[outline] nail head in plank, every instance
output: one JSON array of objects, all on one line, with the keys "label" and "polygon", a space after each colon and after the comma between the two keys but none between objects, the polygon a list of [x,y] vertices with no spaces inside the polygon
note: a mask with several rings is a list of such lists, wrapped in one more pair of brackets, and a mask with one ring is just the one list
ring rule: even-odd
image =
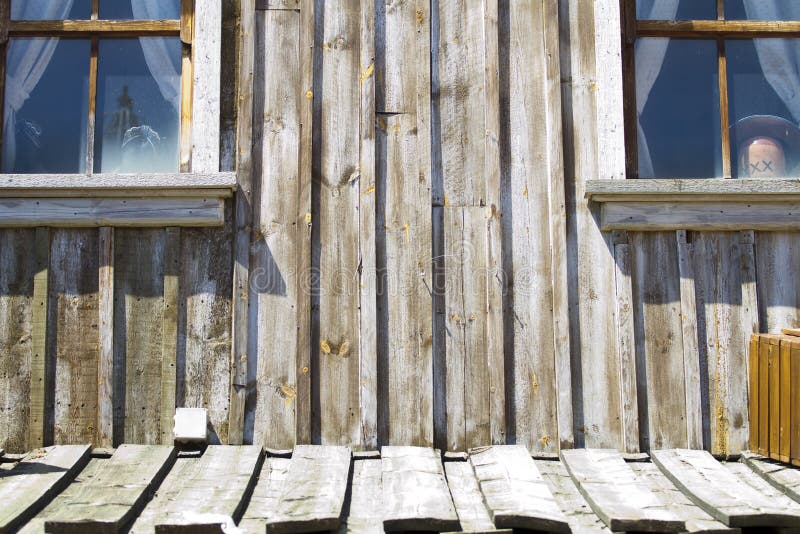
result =
[{"label": "nail head in plank", "polygon": [[561,455],[567,469],[581,492],[597,514],[612,531],[655,531],[680,532],[684,530],[685,524],[666,504],[662,499],[645,480],[639,479],[617,451],[605,449],[577,449],[575,450],[562,450]]},{"label": "nail head in plank", "polygon": [[340,533],[355,534],[380,534],[384,532],[383,526],[382,503],[382,465],[380,459],[366,459],[353,461],[353,473],[351,486],[349,508],[345,522],[340,529]]},{"label": "nail head in plank", "polygon": [[0,472],[0,501],[3,505],[0,509],[0,533],[11,532],[33,516],[70,483],[89,461],[91,449],[90,445],[64,445],[34,451],[8,472]]},{"label": "nail head in plank", "polygon": [[221,520],[216,516],[225,516],[235,522],[241,517],[246,497],[253,487],[263,457],[261,448],[256,446],[209,446],[200,457],[179,458],[159,488],[155,498],[149,502],[130,530],[131,533],[151,533],[155,530],[173,531],[178,530],[190,530],[196,527],[220,528]]},{"label": "nail head in plank", "polygon": [[264,462],[256,485],[242,519],[238,526],[243,532],[261,533],[265,532],[267,520],[276,513],[285,481],[287,477],[291,460],[285,457],[268,457]]},{"label": "nail head in plank", "polygon": [[448,484],[460,523],[462,531],[474,532],[489,531],[495,531],[495,526],[485,505],[476,475],[470,462],[464,462],[452,461],[445,463],[445,470]]},{"label": "nail head in plank", "polygon": [[800,507],[789,509],[782,507],[776,507],[773,501],[746,484],[725,468],[706,451],[677,449],[650,452],[652,459],[671,481],[694,502],[719,521],[729,526],[739,527],[776,526],[796,527],[800,525]]},{"label": "nail head in plank", "polygon": [[518,528],[559,532],[569,532],[568,522],[526,448],[519,445],[504,445],[470,450],[470,462],[473,467],[491,517],[497,528]]},{"label": "nail head in plank", "polygon": [[459,529],[459,522],[445,478],[438,450],[421,447],[399,446],[386,446],[381,449],[384,518],[383,525],[386,531],[420,530],[437,531],[453,531]]},{"label": "nail head in plank", "polygon": [[70,498],[62,507],[48,515],[45,521],[45,531],[55,533],[108,532],[116,532],[134,518],[141,511],[151,491],[160,484],[174,463],[176,456],[176,450],[170,446],[121,445],[110,459],[102,463],[98,471],[90,481],[81,484]]},{"label": "nail head in plank", "polygon": [[773,486],[781,491],[796,501],[800,502],[800,470],[796,467],[783,463],[779,463],[766,457],[749,452],[743,452],[742,457],[745,464]]},{"label": "nail head in plank", "polygon": [[351,451],[348,447],[299,445],[294,449],[288,475],[276,514],[267,521],[267,530],[278,534],[286,532],[311,532],[338,529],[342,512],[349,477],[351,460]]}]

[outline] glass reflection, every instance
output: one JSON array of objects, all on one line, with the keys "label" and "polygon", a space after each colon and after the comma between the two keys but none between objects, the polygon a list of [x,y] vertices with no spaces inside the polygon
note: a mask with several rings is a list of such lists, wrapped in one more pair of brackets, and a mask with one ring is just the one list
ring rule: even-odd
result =
[{"label": "glass reflection", "polygon": [[180,67],[182,46],[178,38],[144,38],[134,39],[101,40],[99,49],[97,117],[97,132],[95,136],[95,172],[112,173],[172,172],[179,170],[180,96]]},{"label": "glass reflection", "polygon": [[716,4],[716,0],[636,0],[636,7],[637,19],[642,20],[715,20],[717,17]]},{"label": "glass reflection", "polygon": [[90,44],[88,40],[61,40],[54,38],[10,39],[8,50],[5,89],[3,135],[2,173],[85,173],[88,104],[88,79]]},{"label": "glass reflection", "polygon": [[[798,176],[800,161],[800,132],[796,125],[800,116],[800,99],[797,94],[800,81],[800,40],[790,39],[759,39],[755,40],[726,40],[730,115],[731,121],[731,145],[734,177],[751,177]],[[761,157],[766,152],[770,157]]]},{"label": "glass reflection", "polygon": [[76,20],[89,19],[91,14],[90,0],[11,0],[11,20]]},{"label": "glass reflection", "polygon": [[729,20],[750,20],[773,21],[785,21],[800,20],[800,3],[796,0],[726,0],[725,7],[725,17]]},{"label": "glass reflection", "polygon": [[180,18],[180,0],[101,0],[99,6],[100,10],[99,14],[101,19],[127,20],[136,19],[167,20],[175,20]]},{"label": "glass reflection", "polygon": [[644,178],[701,178],[721,176],[721,149],[717,49],[716,41],[706,40],[687,40],[659,38],[643,38],[636,41],[636,93],[638,117],[638,145],[639,177]]}]

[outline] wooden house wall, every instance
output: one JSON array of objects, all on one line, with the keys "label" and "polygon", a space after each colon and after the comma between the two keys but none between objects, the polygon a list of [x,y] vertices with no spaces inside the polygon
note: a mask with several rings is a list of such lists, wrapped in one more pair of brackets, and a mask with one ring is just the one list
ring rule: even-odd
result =
[{"label": "wooden house wall", "polygon": [[52,442],[153,443],[170,440],[171,410],[176,406],[207,406],[213,442],[252,442],[283,450],[297,443],[347,444],[370,450],[382,444],[434,445],[449,451],[508,441],[544,453],[575,445],[629,450],[691,446],[729,455],[747,444],[747,340],[750,332],[798,325],[798,283],[790,269],[800,257],[800,235],[792,232],[599,232],[596,208],[584,200],[585,180],[625,178],[617,0],[390,0],[364,1],[226,0],[223,7],[220,157],[199,164],[239,170],[242,188],[227,210],[225,227],[214,229],[0,229],[0,447],[14,451]]}]

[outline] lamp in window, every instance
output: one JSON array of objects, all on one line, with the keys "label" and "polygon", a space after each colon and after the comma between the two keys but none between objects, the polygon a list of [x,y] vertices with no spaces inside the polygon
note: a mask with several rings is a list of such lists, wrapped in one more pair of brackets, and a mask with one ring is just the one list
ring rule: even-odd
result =
[{"label": "lamp in window", "polygon": [[737,142],[738,152],[738,167],[737,178],[769,178],[795,176],[800,173],[800,129],[788,120],[773,115],[753,115],[741,119],[732,126],[732,139]]}]

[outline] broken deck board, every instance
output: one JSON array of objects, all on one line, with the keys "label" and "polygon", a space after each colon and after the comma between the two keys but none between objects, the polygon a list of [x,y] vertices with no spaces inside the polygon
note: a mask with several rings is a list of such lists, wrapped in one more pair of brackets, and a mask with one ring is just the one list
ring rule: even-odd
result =
[{"label": "broken deck board", "polygon": [[89,445],[65,445],[34,451],[9,471],[0,472],[0,502],[4,504],[0,509],[0,533],[11,532],[28,520],[69,484],[89,461],[91,448]]},{"label": "broken deck board", "polygon": [[346,519],[340,527],[339,534],[383,534],[382,498],[381,485],[382,474],[380,458],[353,461],[353,473],[350,491],[350,500]]},{"label": "broken deck board", "polygon": [[800,468],[795,467],[784,463],[780,463],[762,456],[748,452],[744,452],[742,456],[744,463],[749,466],[752,470],[773,486],[781,491],[796,501],[800,502]]},{"label": "broken deck board", "polygon": [[559,506],[567,517],[569,525],[573,532],[578,532],[586,534],[593,533],[600,533],[607,534],[611,532],[594,512],[581,494],[562,462],[551,460],[536,460],[535,464],[550,488]]},{"label": "broken deck board", "polygon": [[569,532],[568,522],[526,448],[519,445],[505,445],[470,450],[470,461],[473,467],[491,517],[497,528],[516,528],[565,532]]},{"label": "broken deck board", "polygon": [[647,481],[653,490],[658,493],[666,504],[686,525],[686,532],[693,533],[697,532],[712,533],[737,533],[739,529],[726,526],[714,519],[706,512],[694,504],[660,471],[656,465],[650,462],[638,462],[628,464],[639,478]]},{"label": "broken deck board", "polygon": [[775,526],[794,527],[800,526],[800,505],[789,508],[776,505],[775,500],[764,496],[761,492],[755,490],[720,464],[707,451],[674,449],[650,452],[652,459],[674,484],[694,502],[715,518],[728,526],[741,527]]},{"label": "broken deck board", "polygon": [[291,462],[289,458],[270,457],[264,461],[260,475],[242,519],[238,526],[244,533],[264,534],[267,521],[276,513],[284,483],[286,479]]},{"label": "broken deck board", "polygon": [[386,531],[420,530],[439,531],[453,531],[459,528],[458,517],[444,476],[439,450],[427,448],[404,446],[389,446],[381,448],[383,505],[384,513],[383,526]]},{"label": "broken deck board", "polygon": [[351,459],[351,451],[348,447],[297,445],[294,450],[283,492],[281,496],[277,511],[267,522],[267,530],[277,534],[285,532],[310,532],[335,530],[339,528],[349,476]]},{"label": "broken deck board", "polygon": [[460,461],[445,462],[445,470],[450,491],[461,526],[461,531],[470,532],[492,531],[496,528],[485,505],[475,473],[471,463]]},{"label": "broken deck board", "polygon": [[241,516],[245,498],[255,482],[255,475],[260,467],[262,456],[261,448],[257,446],[209,446],[201,457],[179,458],[159,489],[154,499],[150,501],[130,530],[131,534],[161,532],[178,532],[201,528],[213,529],[224,523],[236,522]]},{"label": "broken deck board", "polygon": [[89,481],[80,485],[69,500],[64,502],[64,506],[52,511],[45,519],[45,530],[52,533],[89,532],[115,532],[134,519],[142,509],[151,491],[160,484],[172,466],[176,456],[176,450],[169,446],[121,445],[110,459],[103,463],[98,473]]},{"label": "broken deck board", "polygon": [[685,529],[684,523],[668,506],[646,480],[639,479],[617,451],[605,449],[561,450],[562,460],[581,492],[597,514],[612,531],[656,531],[679,532]]}]

